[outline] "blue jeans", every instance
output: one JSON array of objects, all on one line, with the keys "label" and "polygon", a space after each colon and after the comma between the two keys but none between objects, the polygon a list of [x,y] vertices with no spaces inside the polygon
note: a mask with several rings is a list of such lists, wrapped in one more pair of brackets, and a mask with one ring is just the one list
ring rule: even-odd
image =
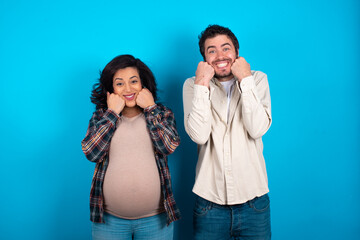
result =
[{"label": "blue jeans", "polygon": [[138,240],[173,240],[173,222],[167,227],[166,217],[166,213],[162,213],[158,215],[153,216],[144,218],[131,220],[119,218],[108,213],[104,213],[104,217],[105,223],[92,223],[92,238],[95,240],[129,240],[133,239]]},{"label": "blue jeans", "polygon": [[194,235],[195,240],[271,240],[270,209],[270,202],[268,194],[266,194],[260,197],[257,197],[245,203],[236,205],[219,205],[206,200],[200,197],[197,197],[195,204],[193,215]]}]

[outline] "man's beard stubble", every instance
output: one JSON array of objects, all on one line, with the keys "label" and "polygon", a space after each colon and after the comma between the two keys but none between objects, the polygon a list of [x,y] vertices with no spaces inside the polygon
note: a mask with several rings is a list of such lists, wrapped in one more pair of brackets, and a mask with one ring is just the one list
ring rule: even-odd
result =
[{"label": "man's beard stubble", "polygon": [[222,78],[227,78],[234,75],[232,73],[231,70],[229,74],[227,74],[221,75],[223,74],[220,75],[215,73],[214,77],[218,79],[219,80],[224,79]]}]

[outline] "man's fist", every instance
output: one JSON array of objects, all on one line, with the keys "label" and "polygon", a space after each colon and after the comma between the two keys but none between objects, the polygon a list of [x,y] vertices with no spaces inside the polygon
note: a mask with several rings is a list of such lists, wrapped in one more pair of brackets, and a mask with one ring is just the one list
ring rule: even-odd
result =
[{"label": "man's fist", "polygon": [[210,81],[213,77],[215,73],[215,71],[213,67],[209,64],[206,62],[201,61],[198,65],[195,76],[195,84],[201,85],[205,86],[209,88],[209,83]]},{"label": "man's fist", "polygon": [[251,73],[250,64],[242,57],[238,57],[234,62],[231,67],[232,74],[241,82],[241,80],[247,77],[252,75]]}]

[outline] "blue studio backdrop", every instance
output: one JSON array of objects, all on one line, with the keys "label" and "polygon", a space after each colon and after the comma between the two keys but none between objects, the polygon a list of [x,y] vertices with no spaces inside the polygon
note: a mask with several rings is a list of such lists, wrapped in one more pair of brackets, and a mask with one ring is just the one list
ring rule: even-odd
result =
[{"label": "blue studio backdrop", "polygon": [[92,86],[98,79],[100,70],[114,57],[120,54],[131,54],[143,60],[153,71],[158,83],[160,100],[174,111],[182,143],[169,160],[175,196],[183,216],[175,225],[175,240],[192,239],[192,212],[194,197],[192,193],[197,157],[196,146],[185,133],[183,123],[182,86],[186,78],[194,76],[198,62],[202,60],[198,47],[198,35],[210,24],[219,24],[229,27],[239,39],[241,56],[245,57],[253,69],[265,72],[268,76],[272,100],[273,124],[263,139],[270,189],[273,240],[335,239],[360,239],[360,106],[359,88],[360,76],[360,4],[359,0],[233,1],[174,1],[39,1],[12,1],[0,0],[0,75],[1,87],[0,102],[2,106],[0,118],[1,175],[0,188],[0,239],[91,239],[91,227],[89,216],[89,194],[94,165],[87,160],[82,152],[80,143],[85,134],[94,107],[89,99]]}]

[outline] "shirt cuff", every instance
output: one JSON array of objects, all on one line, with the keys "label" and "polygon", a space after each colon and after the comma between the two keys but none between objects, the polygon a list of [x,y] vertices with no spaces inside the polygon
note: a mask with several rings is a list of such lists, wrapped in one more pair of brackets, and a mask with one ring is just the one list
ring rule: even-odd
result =
[{"label": "shirt cuff", "polygon": [[195,84],[194,87],[194,94],[195,98],[200,98],[209,99],[209,95],[210,91],[209,91],[208,87],[201,85]]},{"label": "shirt cuff", "polygon": [[145,111],[150,111],[156,108],[157,104],[155,103],[154,105],[146,107],[144,110]]},{"label": "shirt cuff", "polygon": [[116,112],[111,109],[108,108],[105,113],[104,116],[104,118],[108,119],[110,121],[115,124],[120,117]]},{"label": "shirt cuff", "polygon": [[153,126],[156,126],[161,118],[161,111],[157,104],[152,105],[154,106],[150,106],[144,109],[144,114],[145,118],[148,123],[152,123]]},{"label": "shirt cuff", "polygon": [[242,92],[247,92],[253,89],[254,87],[255,89],[255,83],[254,78],[253,76],[249,76],[245,78],[240,82],[240,88]]}]

